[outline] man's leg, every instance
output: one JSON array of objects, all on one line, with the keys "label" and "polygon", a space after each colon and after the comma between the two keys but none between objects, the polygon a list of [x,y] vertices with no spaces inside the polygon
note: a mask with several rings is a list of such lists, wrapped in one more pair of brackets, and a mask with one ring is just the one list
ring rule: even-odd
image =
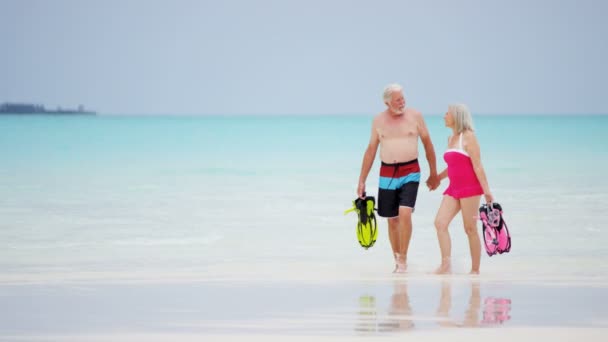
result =
[{"label": "man's leg", "polygon": [[400,250],[399,248],[400,244],[399,223],[399,217],[396,217],[387,219],[388,223],[388,233],[393,255],[395,259],[395,273],[398,267]]},{"label": "man's leg", "polygon": [[412,233],[412,214],[415,206],[419,182],[407,182],[398,190],[399,194],[399,252],[401,258],[400,263],[400,272],[405,272],[407,261],[407,256]]},{"label": "man's leg", "polygon": [[399,257],[400,243],[398,207],[398,194],[396,190],[392,190],[379,188],[378,195],[378,214],[383,217],[387,218],[389,239],[391,246],[393,256],[395,259],[395,271],[397,271],[397,266]]},{"label": "man's leg", "polygon": [[399,208],[399,253],[401,257],[400,264],[404,265],[403,266],[403,270],[404,272],[407,262],[407,255],[412,234],[412,215],[413,209],[409,207],[401,206]]}]

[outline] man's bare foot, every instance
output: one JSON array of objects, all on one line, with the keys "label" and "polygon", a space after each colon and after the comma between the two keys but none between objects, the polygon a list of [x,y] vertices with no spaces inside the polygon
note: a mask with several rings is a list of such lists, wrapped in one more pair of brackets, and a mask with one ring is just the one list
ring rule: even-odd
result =
[{"label": "man's bare foot", "polygon": [[434,274],[449,274],[452,272],[451,269],[451,265],[440,265],[434,272]]},{"label": "man's bare foot", "polygon": [[479,270],[471,270],[469,273],[469,275],[478,275],[480,274]]},{"label": "man's bare foot", "polygon": [[404,255],[398,253],[394,253],[395,261],[395,268],[393,272],[394,273],[405,273],[407,269],[406,259]]},{"label": "man's bare foot", "polygon": [[442,261],[441,265],[434,271],[434,274],[447,274],[451,273],[451,262],[450,258],[443,258]]},{"label": "man's bare foot", "polygon": [[397,264],[395,269],[394,273],[406,273],[407,269],[407,264],[403,263],[399,264]]}]

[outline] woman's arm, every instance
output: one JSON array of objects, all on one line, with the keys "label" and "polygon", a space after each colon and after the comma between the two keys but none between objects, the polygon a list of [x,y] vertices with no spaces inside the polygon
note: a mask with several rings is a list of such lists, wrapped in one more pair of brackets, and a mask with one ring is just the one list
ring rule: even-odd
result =
[{"label": "woman's arm", "polygon": [[490,190],[485,171],[482,164],[480,154],[480,147],[475,135],[472,131],[467,131],[464,135],[464,144],[463,148],[469,155],[471,159],[473,165],[474,171],[481,185],[487,202],[493,202],[493,197]]},{"label": "woman's arm", "polygon": [[[438,179],[440,183],[443,179],[447,178],[447,166],[445,169],[438,174]],[[449,150],[450,146],[450,137],[451,137],[450,135],[447,139],[447,147]]]},{"label": "woman's arm", "polygon": [[438,175],[439,180],[441,181],[447,177],[447,168],[445,169],[441,172]]}]

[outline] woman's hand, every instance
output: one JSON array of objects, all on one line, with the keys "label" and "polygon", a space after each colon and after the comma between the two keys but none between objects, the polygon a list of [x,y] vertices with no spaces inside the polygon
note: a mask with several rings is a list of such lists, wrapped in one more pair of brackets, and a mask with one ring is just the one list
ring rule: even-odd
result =
[{"label": "woman's hand", "polygon": [[484,195],[485,199],[486,199],[486,203],[492,203],[494,200],[493,195],[490,193],[488,193]]}]

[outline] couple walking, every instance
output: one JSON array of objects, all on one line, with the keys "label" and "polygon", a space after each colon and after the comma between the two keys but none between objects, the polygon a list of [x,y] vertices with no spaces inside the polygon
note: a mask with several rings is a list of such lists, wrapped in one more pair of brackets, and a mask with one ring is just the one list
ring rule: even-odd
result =
[{"label": "couple walking", "polygon": [[378,196],[378,214],[388,220],[389,238],[395,260],[395,273],[402,273],[406,271],[407,263],[407,254],[412,232],[412,216],[415,206],[420,179],[420,169],[418,161],[418,138],[423,144],[430,171],[426,184],[430,191],[435,190],[446,177],[450,180],[435,219],[435,226],[441,252],[441,263],[435,273],[451,273],[451,243],[448,226],[456,215],[461,211],[465,232],[468,238],[472,262],[470,274],[479,274],[481,251],[481,244],[476,223],[476,216],[482,194],[487,202],[492,202],[493,198],[488,183],[480,158],[480,148],[474,133],[471,114],[466,106],[461,104],[450,105],[444,117],[445,126],[453,130],[444,156],[447,166],[445,170],[437,172],[435,151],[422,114],[417,110],[407,107],[402,88],[399,84],[391,84],[384,89],[383,100],[387,107],[385,111],[378,114],[373,120],[369,144],[364,155],[357,191],[358,197],[363,197],[365,192],[365,183],[379,148],[381,163]]}]

